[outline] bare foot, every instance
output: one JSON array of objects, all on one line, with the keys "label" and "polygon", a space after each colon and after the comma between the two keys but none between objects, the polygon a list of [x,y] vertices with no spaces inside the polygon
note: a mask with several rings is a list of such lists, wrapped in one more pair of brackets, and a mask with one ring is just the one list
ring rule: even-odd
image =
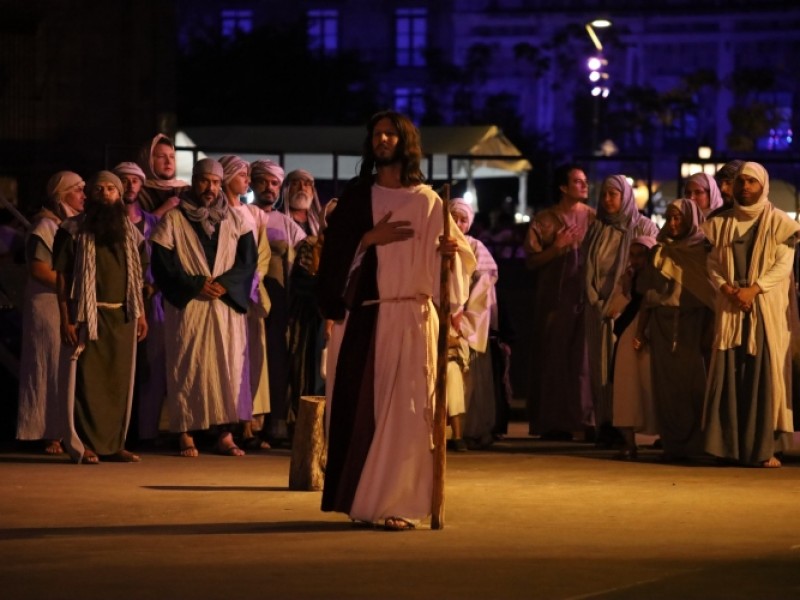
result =
[{"label": "bare foot", "polygon": [[137,455],[129,451],[123,449],[107,458],[114,462],[133,463],[140,462],[141,458]]},{"label": "bare foot", "polygon": [[238,447],[234,442],[232,434],[228,432],[219,437],[217,445],[217,452],[222,455],[229,456],[244,456],[245,452]]},{"label": "bare foot", "polygon": [[60,440],[49,440],[46,444],[45,449],[45,453],[53,455],[59,455],[64,453],[64,450],[61,444]]},{"label": "bare foot", "polygon": [[194,444],[193,438],[187,433],[181,433],[179,441],[180,449],[180,456],[185,457],[191,458],[195,458],[199,456],[199,453],[197,449]]},{"label": "bare foot", "polygon": [[99,464],[99,458],[95,452],[87,448],[86,448],[80,463],[85,464]]},{"label": "bare foot", "polygon": [[774,456],[768,460],[761,463],[761,466],[765,468],[779,468],[783,465],[778,458]]}]

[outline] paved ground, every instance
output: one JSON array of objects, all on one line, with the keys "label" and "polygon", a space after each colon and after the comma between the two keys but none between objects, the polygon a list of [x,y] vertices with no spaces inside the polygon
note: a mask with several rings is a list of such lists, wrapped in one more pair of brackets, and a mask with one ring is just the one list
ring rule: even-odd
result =
[{"label": "paved ground", "polygon": [[488,451],[449,455],[445,529],[390,532],[353,528],[344,516],[319,512],[319,492],[288,492],[289,453],[282,451],[232,458],[205,454],[196,460],[178,458],[169,451],[145,453],[142,464],[72,465],[61,459],[9,448],[0,455],[0,599],[103,599],[382,598],[671,599],[676,598],[763,599],[800,597],[800,454],[788,455],[784,469],[743,469],[708,465],[662,465],[651,450],[637,464],[611,460],[611,452],[576,443],[546,443],[525,438],[519,426],[512,429],[512,437]]}]

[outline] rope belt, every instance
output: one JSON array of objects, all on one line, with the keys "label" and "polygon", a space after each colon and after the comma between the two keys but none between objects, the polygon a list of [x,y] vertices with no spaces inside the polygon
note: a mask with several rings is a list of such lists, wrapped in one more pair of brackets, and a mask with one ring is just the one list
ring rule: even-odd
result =
[{"label": "rope belt", "polygon": [[425,294],[416,294],[418,295],[412,296],[389,298],[385,298],[373,300],[369,300],[362,302],[361,306],[369,306],[379,304],[389,303],[412,302],[426,303],[431,297]]},{"label": "rope belt", "polygon": [[98,301],[96,304],[98,308],[117,309],[121,308],[123,307],[123,303],[112,303],[102,302]]}]

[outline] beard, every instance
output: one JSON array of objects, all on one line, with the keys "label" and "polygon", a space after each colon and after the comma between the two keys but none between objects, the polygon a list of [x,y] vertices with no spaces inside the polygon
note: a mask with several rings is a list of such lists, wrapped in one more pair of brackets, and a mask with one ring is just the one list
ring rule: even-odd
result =
[{"label": "beard", "polygon": [[311,207],[312,200],[311,196],[303,192],[296,192],[289,200],[289,208],[296,210],[307,210]]},{"label": "beard", "polygon": [[391,155],[386,157],[375,156],[375,165],[381,167],[396,164],[401,162],[399,157],[396,152]]},{"label": "beard", "polygon": [[127,212],[124,204],[121,200],[110,204],[100,201],[92,201],[87,203],[83,228],[87,232],[93,234],[98,245],[111,246],[123,243],[127,233],[126,228]]}]

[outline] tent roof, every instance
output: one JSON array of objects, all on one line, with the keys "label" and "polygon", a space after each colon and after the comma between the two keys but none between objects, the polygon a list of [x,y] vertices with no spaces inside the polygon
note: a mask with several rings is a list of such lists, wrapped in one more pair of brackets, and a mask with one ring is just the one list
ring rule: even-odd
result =
[{"label": "tent roof", "polygon": [[[285,154],[332,154],[360,156],[365,132],[363,127],[353,126],[188,126],[181,130],[197,147],[207,151],[220,151],[246,153]],[[427,154],[446,155],[500,156],[519,157],[521,153],[496,125],[483,125],[479,126],[420,127],[423,149]],[[512,171],[531,170],[531,165],[525,160],[512,161],[492,161],[491,167]]]}]

